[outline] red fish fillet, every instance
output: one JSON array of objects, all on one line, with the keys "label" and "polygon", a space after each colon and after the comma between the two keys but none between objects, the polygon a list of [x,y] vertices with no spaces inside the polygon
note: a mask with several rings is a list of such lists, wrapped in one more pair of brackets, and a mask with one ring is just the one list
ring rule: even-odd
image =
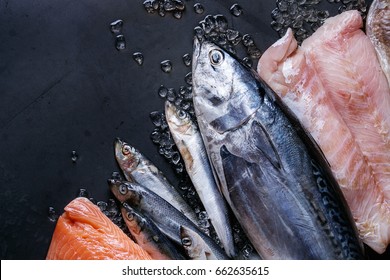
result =
[{"label": "red fish fillet", "polygon": [[47,255],[46,259],[57,260],[100,260],[104,259],[151,260],[150,255],[134,242],[118,227],[107,217],[100,211],[100,209],[86,198],[80,197],[70,202],[65,208],[65,212],[58,220],[56,226]]},{"label": "red fish fillet", "polygon": [[264,53],[258,64],[259,75],[268,83],[296,115],[321,148],[326,157],[347,201],[356,222],[360,236],[365,243],[379,253],[384,252],[390,240],[390,146],[389,130],[390,124],[390,92],[385,78],[376,59],[376,54],[369,40],[360,29],[362,21],[358,12],[350,11],[330,19],[308,39],[302,43],[302,47],[298,47],[291,30]]}]

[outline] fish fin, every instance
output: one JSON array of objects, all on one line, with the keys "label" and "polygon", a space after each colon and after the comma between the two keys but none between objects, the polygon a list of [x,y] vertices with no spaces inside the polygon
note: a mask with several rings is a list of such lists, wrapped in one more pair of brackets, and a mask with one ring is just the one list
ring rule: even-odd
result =
[{"label": "fish fin", "polygon": [[252,123],[251,132],[251,138],[252,142],[258,151],[260,151],[263,155],[275,168],[280,169],[282,166],[281,160],[279,155],[268,134],[266,129],[258,122],[256,122],[256,121]]}]

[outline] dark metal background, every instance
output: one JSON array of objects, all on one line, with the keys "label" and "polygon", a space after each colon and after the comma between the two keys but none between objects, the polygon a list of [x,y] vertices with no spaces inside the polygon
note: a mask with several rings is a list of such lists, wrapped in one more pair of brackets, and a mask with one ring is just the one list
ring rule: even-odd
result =
[{"label": "dark metal background", "polygon": [[[149,117],[149,112],[163,109],[163,100],[157,96],[157,90],[161,84],[177,88],[184,83],[184,75],[191,70],[182,63],[182,56],[192,51],[192,29],[208,14],[224,14],[232,27],[243,33],[251,34],[259,48],[263,51],[279,37],[270,27],[270,13],[275,7],[275,0],[255,1],[251,0],[229,1],[186,1],[187,9],[180,21],[169,15],[163,17],[147,14],[142,5],[142,0],[52,0],[38,1],[18,0],[0,1],[0,210],[0,249],[1,259],[44,259],[56,224],[48,220],[48,207],[53,206],[60,215],[65,205],[75,198],[80,188],[86,188],[96,200],[107,200],[110,196],[106,181],[113,171],[118,171],[113,152],[113,141],[115,137],[122,137],[139,149],[159,167],[171,181],[176,182],[175,174],[167,163],[157,152],[157,148],[149,138],[153,127]],[[124,20],[123,32],[127,42],[127,49],[119,53],[114,46],[114,37],[109,28],[109,24],[116,19]],[[236,19],[229,12],[230,5],[237,2],[244,8],[244,14]],[[173,70],[169,75],[160,71],[160,61],[170,59],[173,63]],[[141,51],[145,57],[144,66],[139,66],[132,60],[132,52]],[[201,2],[205,7],[205,14],[196,15],[192,8],[195,2]],[[76,150],[79,156],[76,164],[71,161],[71,150]]]}]

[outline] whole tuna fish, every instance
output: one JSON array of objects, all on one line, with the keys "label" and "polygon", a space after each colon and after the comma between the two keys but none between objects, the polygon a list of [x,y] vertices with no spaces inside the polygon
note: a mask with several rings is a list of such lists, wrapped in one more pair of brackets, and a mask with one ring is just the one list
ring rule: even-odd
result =
[{"label": "whole tuna fish", "polygon": [[175,105],[167,101],[165,105],[165,114],[170,131],[184,161],[187,172],[207,212],[211,222],[214,227],[217,234],[222,243],[227,254],[231,257],[236,255],[233,239],[233,235],[229,219],[229,210],[223,196],[216,185],[204,145],[199,131],[196,125],[191,119],[189,115],[175,107]]},{"label": "whole tuna fish", "polygon": [[350,214],[338,186],[317,146],[307,135],[288,109],[282,105],[275,93],[249,69],[219,47],[207,41],[199,42],[195,38],[193,60],[193,85],[194,105],[198,122],[211,164],[218,179],[218,183],[225,197],[256,250],[265,259],[355,259],[362,258],[362,247]]}]

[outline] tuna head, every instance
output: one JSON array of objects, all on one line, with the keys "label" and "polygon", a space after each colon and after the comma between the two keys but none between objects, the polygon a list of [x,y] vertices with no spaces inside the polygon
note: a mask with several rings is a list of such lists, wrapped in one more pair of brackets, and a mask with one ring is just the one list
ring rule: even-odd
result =
[{"label": "tuna head", "polygon": [[236,128],[247,120],[259,107],[261,99],[259,95],[253,94],[258,87],[256,81],[253,77],[256,73],[241,63],[234,57],[226,51],[211,42],[205,41],[200,42],[195,38],[194,42],[193,65],[192,71],[193,79],[193,96],[196,113],[198,119],[209,124],[219,133]]},{"label": "tuna head", "polygon": [[134,170],[136,169],[140,162],[140,153],[133,147],[124,141],[118,138],[117,138],[114,143],[115,149],[115,156],[118,163],[122,170],[126,173],[130,173]]},{"label": "tuna head", "polygon": [[137,184],[135,183],[128,182],[115,179],[111,178],[112,179],[108,179],[108,183],[111,190],[111,191],[119,202],[123,203],[126,202],[132,205],[137,205],[140,203],[141,199],[141,194]]}]

